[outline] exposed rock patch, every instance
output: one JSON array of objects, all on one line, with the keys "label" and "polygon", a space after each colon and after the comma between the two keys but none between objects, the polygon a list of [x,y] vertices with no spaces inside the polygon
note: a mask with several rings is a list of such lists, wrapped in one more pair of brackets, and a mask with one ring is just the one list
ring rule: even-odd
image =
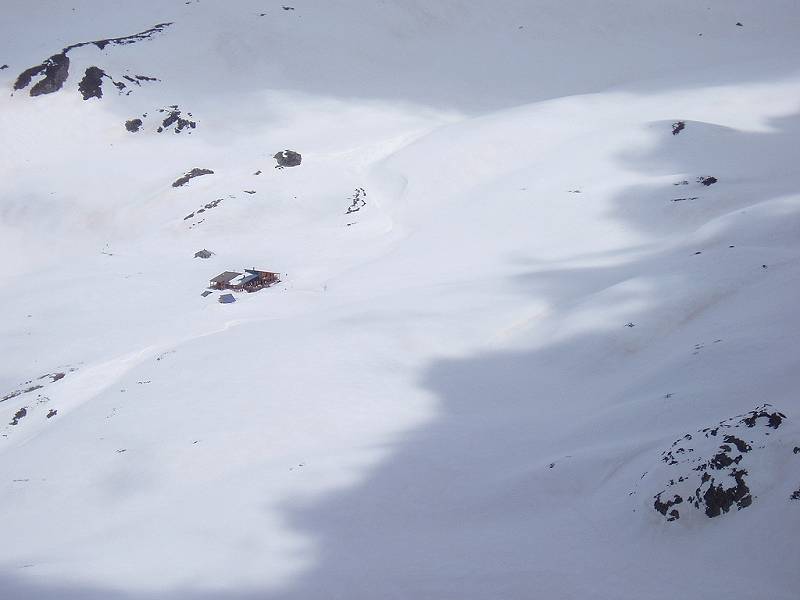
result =
[{"label": "exposed rock patch", "polygon": [[125,126],[126,130],[129,132],[135,133],[139,131],[143,124],[142,119],[137,118],[126,121]]},{"label": "exposed rock patch", "polygon": [[[157,129],[157,133],[162,133],[172,128],[173,132],[178,134],[185,130],[191,133],[191,130],[196,128],[197,123],[189,118],[184,118],[182,110],[176,105],[172,105],[166,108],[157,111],[166,115],[161,124]],[[186,112],[186,117],[193,117],[192,113]]]},{"label": "exposed rock patch", "polygon": [[87,100],[91,98],[102,98],[102,85],[105,72],[97,67],[93,66],[86,69],[84,77],[80,82],[78,88],[84,100]]},{"label": "exposed rock patch", "polygon": [[184,185],[188,183],[191,179],[205,175],[214,174],[214,171],[209,169],[194,168],[172,183],[172,187],[176,188]]},{"label": "exposed rock patch", "polygon": [[[109,45],[125,45],[132,44],[149,39],[154,35],[162,31],[172,23],[161,23],[147,30],[132,35],[120,37],[73,44],[64,48],[59,52],[46,59],[42,63],[24,70],[17,78],[14,85],[14,90],[18,91],[27,88],[37,76],[42,78],[30,89],[30,96],[36,96],[53,93],[61,89],[69,76],[70,61],[68,54],[71,50],[89,45],[93,45],[102,50]],[[101,97],[101,92],[98,96],[96,90],[92,95],[84,96],[84,100],[90,97]],[[98,67],[90,67],[91,70]],[[93,72],[92,77],[97,74]]]},{"label": "exposed rock patch", "polygon": [[32,81],[34,77],[42,76],[41,80],[34,84],[29,93],[33,97],[51,93],[58,91],[63,85],[68,78],[70,61],[65,51],[54,55],[44,61],[40,64],[25,70],[18,77],[14,85],[14,90],[20,90],[26,88]]},{"label": "exposed rock patch", "polygon": [[294,167],[300,165],[302,161],[302,155],[292,150],[285,150],[275,154],[274,157],[278,164],[277,164],[276,168]]},{"label": "exposed rock patch", "polygon": [[787,451],[787,446],[774,442],[775,436],[769,437],[771,432],[779,429],[786,421],[786,416],[766,403],[750,412],[722,421],[718,425],[687,434],[676,440],[661,456],[662,467],[653,474],[643,476],[643,481],[653,481],[662,478],[652,497],[652,507],[669,522],[676,521],[694,509],[711,518],[749,507],[757,497],[752,488],[751,477],[771,454]]},{"label": "exposed rock patch", "polygon": [[685,122],[681,121],[678,121],[672,124],[672,134],[674,135],[678,135],[679,133],[685,129]]},{"label": "exposed rock patch", "polygon": [[718,178],[711,176],[702,176],[697,178],[697,182],[707,187],[712,185],[718,182]]},{"label": "exposed rock patch", "polygon": [[353,195],[350,199],[351,203],[347,210],[345,214],[351,214],[357,212],[366,206],[366,202],[365,199],[367,195],[366,191],[362,188],[356,188],[356,189]]},{"label": "exposed rock patch", "polygon": [[13,426],[18,425],[19,421],[27,415],[27,409],[24,407],[18,410],[14,415],[13,419],[9,424]]},{"label": "exposed rock patch", "polygon": [[194,254],[194,258],[208,259],[212,257],[214,253],[206,249],[204,249],[199,251]]},{"label": "exposed rock patch", "polygon": [[199,214],[201,214],[209,210],[216,208],[224,199],[218,199],[206,204],[202,207],[186,216],[183,220],[188,220],[194,217]]},{"label": "exposed rock patch", "polygon": [[[73,372],[77,370],[76,368],[71,368],[66,372],[58,372],[46,374],[39,377],[35,380],[29,380],[25,382],[16,389],[0,398],[0,402],[4,402],[13,398],[39,390],[49,384],[59,381],[65,377],[68,372]],[[44,381],[48,379],[50,381]]]}]

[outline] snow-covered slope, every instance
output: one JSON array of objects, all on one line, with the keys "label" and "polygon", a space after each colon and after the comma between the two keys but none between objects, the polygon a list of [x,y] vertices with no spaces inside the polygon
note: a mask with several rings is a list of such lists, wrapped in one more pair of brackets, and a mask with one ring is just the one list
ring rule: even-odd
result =
[{"label": "snow-covered slope", "polygon": [[[800,584],[800,428],[797,291],[800,274],[800,42],[800,5],[793,1],[513,0],[226,2],[208,0],[37,2],[6,0],[0,29],[0,84],[9,91],[0,101],[0,249],[7,292],[0,297],[0,511],[0,595],[4,598],[271,598],[277,599],[796,598]],[[280,283],[225,305],[201,293],[217,273],[253,267],[282,273]],[[275,154],[288,149],[302,153],[301,165],[276,169]],[[193,168],[214,171],[179,183]]]}]

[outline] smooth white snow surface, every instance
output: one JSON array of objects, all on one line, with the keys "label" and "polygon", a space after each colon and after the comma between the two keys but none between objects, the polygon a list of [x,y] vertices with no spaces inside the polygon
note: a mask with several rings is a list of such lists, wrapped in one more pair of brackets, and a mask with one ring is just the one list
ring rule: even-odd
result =
[{"label": "smooth white snow surface", "polygon": [[[797,308],[800,244],[800,4],[792,0],[523,0],[334,0],[274,1],[154,0],[4,0],[0,15],[0,83],[9,93],[0,98],[0,257],[6,289],[0,301],[0,548],[0,597],[11,599],[217,598],[466,600],[696,598],[794,600],[800,593],[800,466],[800,319]],[[752,504],[710,518],[687,500],[702,473],[691,455],[710,460],[723,442],[707,432],[731,418],[731,432],[753,446],[731,469],[745,468]],[[60,92],[33,97],[12,88],[19,74],[71,44],[131,35],[165,22],[174,23],[144,42],[71,49],[69,77]],[[201,295],[212,276],[253,267],[282,273],[281,283],[226,305]],[[159,78],[118,92],[106,78],[102,97],[84,101],[76,88],[88,66],[98,66],[119,82],[124,74]],[[785,417],[779,427],[742,425],[741,417],[765,404]],[[155,132],[172,104],[192,117],[197,129]],[[669,521],[653,507],[657,495],[681,494],[680,519]],[[299,167],[275,169],[274,154],[288,148],[303,154]],[[676,465],[661,459],[685,435],[695,436]],[[171,183],[194,167],[215,171],[175,189]],[[126,132],[126,120],[143,119],[139,133]],[[215,253],[207,260],[192,257],[204,247]]]}]

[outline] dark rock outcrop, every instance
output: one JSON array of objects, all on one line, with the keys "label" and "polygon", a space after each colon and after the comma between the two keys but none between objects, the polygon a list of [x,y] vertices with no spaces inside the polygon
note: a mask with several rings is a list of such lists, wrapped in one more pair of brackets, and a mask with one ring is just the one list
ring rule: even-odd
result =
[{"label": "dark rock outcrop", "polygon": [[214,171],[209,169],[194,168],[183,176],[179,178],[172,183],[172,187],[176,188],[184,185],[194,178],[206,175],[214,174]]},{"label": "dark rock outcrop", "polygon": [[86,69],[85,74],[79,84],[78,88],[84,100],[92,98],[102,98],[103,93],[102,88],[103,79],[106,75],[104,71],[96,66],[93,66]]},{"label": "dark rock outcrop", "polygon": [[24,406],[16,412],[13,419],[10,423],[10,425],[14,426],[18,425],[19,421],[27,415],[27,410]]},{"label": "dark rock outcrop", "polygon": [[125,126],[127,131],[133,133],[138,132],[143,124],[142,119],[137,118],[126,121]]},{"label": "dark rock outcrop", "polygon": [[68,77],[70,61],[65,51],[54,55],[44,61],[39,65],[30,68],[22,72],[18,77],[14,85],[15,90],[23,89],[31,83],[34,77],[43,76],[30,90],[30,96],[38,96],[52,93],[57,91],[61,88]]},{"label": "dark rock outcrop", "polygon": [[277,164],[276,168],[294,167],[300,165],[302,161],[302,155],[292,150],[285,150],[275,154],[274,157],[278,164]]},{"label": "dark rock outcrop", "polygon": [[[748,481],[751,471],[761,468],[767,455],[778,456],[787,450],[785,444],[769,434],[784,424],[787,416],[765,404],[749,412],[722,421],[717,425],[686,434],[675,441],[660,457],[665,466],[659,469],[667,473],[653,496],[653,508],[670,521],[674,521],[693,508],[712,518],[751,506],[757,496],[752,492]],[[757,453],[760,458],[752,459]]]},{"label": "dark rock outcrop", "polygon": [[[73,44],[64,48],[41,63],[25,70],[18,76],[14,85],[14,90],[18,91],[27,88],[35,77],[43,76],[41,80],[34,84],[30,91],[30,96],[36,96],[53,93],[61,89],[68,77],[70,62],[68,54],[71,50],[89,45],[93,45],[101,50],[110,45],[126,45],[136,43],[150,38],[154,35],[162,31],[172,23],[161,23],[147,30],[132,35],[120,37]],[[102,97],[98,95],[83,96],[85,100],[91,97]]]}]

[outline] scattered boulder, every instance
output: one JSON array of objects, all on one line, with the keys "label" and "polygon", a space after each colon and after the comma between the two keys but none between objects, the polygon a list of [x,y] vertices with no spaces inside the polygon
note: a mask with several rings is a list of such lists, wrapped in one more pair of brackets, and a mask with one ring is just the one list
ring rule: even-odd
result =
[{"label": "scattered boulder", "polygon": [[697,182],[702,184],[707,187],[712,185],[718,182],[718,178],[711,176],[704,177],[706,176],[702,176],[697,178]]},{"label": "scattered boulder", "polygon": [[294,167],[300,165],[302,161],[302,155],[292,150],[285,150],[275,154],[274,157],[278,164],[277,164],[276,168]]},{"label": "scattered boulder", "polygon": [[679,121],[672,124],[672,133],[673,135],[677,135],[682,131],[685,129],[685,122],[681,121]]},{"label": "scattered boulder", "polygon": [[9,68],[9,65],[7,64],[2,64],[4,65],[0,66],[0,70],[4,70]]},{"label": "scattered boulder", "polygon": [[46,418],[49,419],[57,415],[57,410],[53,409],[50,409],[46,415]]},{"label": "scattered boulder", "polygon": [[204,249],[199,251],[194,254],[194,258],[209,259],[214,253],[206,249]]},{"label": "scattered boulder", "polygon": [[24,406],[23,408],[19,409],[15,414],[12,421],[11,420],[10,425],[15,426],[19,423],[19,421],[27,415],[27,410]]},{"label": "scattered boulder", "polygon": [[126,121],[125,125],[126,131],[134,133],[139,131],[143,124],[142,119],[137,118]]},{"label": "scattered boulder", "polygon": [[214,171],[209,169],[194,168],[183,176],[179,178],[174,182],[172,183],[172,187],[176,188],[184,185],[190,181],[191,179],[205,175],[214,174]]}]

